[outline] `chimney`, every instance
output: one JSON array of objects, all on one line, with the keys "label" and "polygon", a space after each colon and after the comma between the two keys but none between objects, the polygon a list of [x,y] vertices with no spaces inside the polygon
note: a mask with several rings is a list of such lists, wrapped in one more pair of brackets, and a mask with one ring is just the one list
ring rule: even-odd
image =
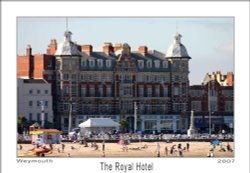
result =
[{"label": "chimney", "polygon": [[113,52],[113,48],[112,43],[106,42],[105,44],[104,42],[103,51],[106,55],[110,55],[110,52]]},{"label": "chimney", "polygon": [[56,39],[52,39],[49,46],[48,45],[47,54],[52,55],[54,55],[56,53],[57,47],[57,43]]},{"label": "chimney", "polygon": [[32,50],[31,45],[27,45],[26,51],[26,55],[31,56],[32,54]]},{"label": "chimney", "polygon": [[120,43],[116,43],[114,48],[114,52],[118,51],[118,50],[122,49],[122,44]]},{"label": "chimney", "polygon": [[140,51],[138,52],[144,56],[147,54],[148,50],[147,46],[140,46],[138,50]]},{"label": "chimney", "polygon": [[233,86],[234,76],[233,77],[233,72],[228,72],[227,75],[227,85],[229,86]]},{"label": "chimney", "polygon": [[89,55],[91,55],[93,47],[91,46],[93,45],[82,45],[81,47],[81,51]]}]

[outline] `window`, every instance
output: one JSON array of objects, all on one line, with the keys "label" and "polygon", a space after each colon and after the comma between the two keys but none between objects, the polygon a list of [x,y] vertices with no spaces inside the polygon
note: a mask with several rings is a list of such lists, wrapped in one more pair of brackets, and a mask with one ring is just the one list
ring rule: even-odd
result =
[{"label": "window", "polygon": [[177,75],[175,75],[174,78],[175,81],[179,81],[179,76]]},{"label": "window", "polygon": [[[123,86],[123,91],[122,95],[127,96],[131,96],[132,94],[132,86]],[[122,90],[121,89],[121,91],[122,91]]]},{"label": "window", "polygon": [[59,70],[61,65],[61,62],[60,61],[56,61],[56,69]]},{"label": "window", "polygon": [[144,61],[142,60],[138,60],[139,68],[141,68],[139,69],[144,68]]},{"label": "window", "polygon": [[157,125],[157,121],[155,120],[145,120],[145,130],[156,130]]},{"label": "window", "polygon": [[63,77],[64,80],[69,80],[69,74],[64,74]]},{"label": "window", "polygon": [[77,104],[76,103],[72,103],[72,111],[75,112],[77,111]]},{"label": "window", "polygon": [[106,67],[110,68],[111,66],[111,60],[106,60]]},{"label": "window", "polygon": [[160,96],[160,86],[156,86],[155,89],[155,96],[158,97]]},{"label": "window", "polygon": [[173,124],[172,120],[161,120],[160,125],[161,129],[164,130],[172,130],[173,128]]},{"label": "window", "polygon": [[217,101],[210,101],[210,111],[217,111]]},{"label": "window", "polygon": [[155,60],[154,62],[155,68],[160,68],[160,61],[159,60]]},{"label": "window", "polygon": [[45,103],[44,106],[48,107],[48,101],[43,102]]},{"label": "window", "polygon": [[29,91],[29,94],[33,94],[33,90],[31,88]]},{"label": "window", "polygon": [[45,113],[45,121],[48,121],[48,113]]},{"label": "window", "polygon": [[173,111],[176,112],[180,112],[180,107],[179,103],[174,103],[173,106]]},{"label": "window", "polygon": [[147,68],[152,68],[152,62],[153,61],[149,60],[147,62]]},{"label": "window", "polygon": [[68,66],[69,65],[69,61],[68,60],[64,60],[63,63],[64,66]]},{"label": "window", "polygon": [[30,107],[33,106],[33,101],[29,101],[29,105]]},{"label": "window", "polygon": [[87,65],[87,61],[86,60],[82,60],[82,64],[81,62],[82,67],[86,67]]},{"label": "window", "polygon": [[41,120],[40,113],[37,113],[37,121],[40,121]]},{"label": "window", "polygon": [[144,97],[144,86],[139,86],[139,95],[140,97]]},{"label": "window", "polygon": [[33,114],[31,113],[29,113],[29,121],[32,121],[33,119]]},{"label": "window", "polygon": [[94,67],[95,65],[95,60],[89,60],[89,65],[90,67]]},{"label": "window", "polygon": [[166,97],[168,96],[168,90],[167,86],[164,86],[163,91],[163,96]]},{"label": "window", "polygon": [[190,90],[190,95],[193,97],[198,97],[202,96],[203,92],[202,90]]},{"label": "window", "polygon": [[153,87],[149,86],[147,88],[147,97],[152,97],[152,88]]},{"label": "window", "polygon": [[109,86],[107,86],[107,91],[106,95],[109,97],[111,97],[111,87]]},{"label": "window", "polygon": [[73,90],[71,90],[74,95],[76,93],[76,89],[77,89],[75,85],[72,85],[71,89]]},{"label": "window", "polygon": [[97,62],[98,67],[101,68],[103,67],[103,60],[98,59]]},{"label": "window", "polygon": [[84,97],[86,96],[86,85],[82,85],[84,86],[81,86],[81,96]]},{"label": "window", "polygon": [[76,80],[77,78],[76,74],[72,74],[71,77],[72,80]]},{"label": "window", "polygon": [[90,95],[91,97],[95,96],[95,90],[94,85],[90,85]]},{"label": "window", "polygon": [[226,97],[233,97],[233,90],[222,90],[222,94]]},{"label": "window", "polygon": [[187,92],[186,89],[186,85],[182,85],[182,93],[184,96]]},{"label": "window", "polygon": [[99,84],[98,92],[98,96],[101,97],[103,96],[103,88],[102,83],[100,86]]},{"label": "window", "polygon": [[64,127],[67,127],[69,123],[69,119],[68,118],[64,118]]},{"label": "window", "polygon": [[48,94],[48,90],[45,90],[45,94]]},{"label": "window", "polygon": [[69,94],[69,86],[63,86],[63,93],[65,94]]},{"label": "window", "polygon": [[37,106],[41,106],[41,101],[37,101]]},{"label": "window", "polygon": [[201,101],[192,101],[191,104],[191,109],[195,111],[201,111]]},{"label": "window", "polygon": [[63,108],[64,111],[68,111],[69,109],[69,104],[68,103],[64,103]]},{"label": "window", "polygon": [[178,96],[179,94],[179,87],[178,86],[174,86],[174,96]]},{"label": "window", "polygon": [[163,68],[168,68],[168,61],[163,61],[162,64],[163,64]]},{"label": "window", "polygon": [[226,101],[225,104],[225,111],[228,112],[233,112],[234,108],[233,110],[233,106],[234,106],[232,101]]},{"label": "window", "polygon": [[40,90],[37,90],[37,94],[40,94]]}]

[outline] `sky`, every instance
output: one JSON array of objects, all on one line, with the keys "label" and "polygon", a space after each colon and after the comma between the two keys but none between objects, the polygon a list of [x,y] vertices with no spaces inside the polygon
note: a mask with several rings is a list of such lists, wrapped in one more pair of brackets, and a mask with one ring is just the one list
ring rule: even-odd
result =
[{"label": "sky", "polygon": [[66,17],[54,18],[29,18],[19,17],[17,20],[17,55],[25,54],[27,44],[31,45],[33,54],[45,53],[51,39],[56,39],[58,43],[63,42],[63,34],[67,27],[73,34],[71,40],[81,45],[86,44],[93,44],[93,50],[98,51],[102,50],[103,43],[110,42],[114,45],[116,43],[128,43],[132,50],[136,51],[140,45],[146,45],[149,50],[157,50],[165,54],[173,39],[173,35],[177,32],[182,35],[182,43],[186,48],[188,53],[191,58],[189,62],[189,77],[191,85],[199,85],[202,81],[207,73],[211,73],[217,71],[221,71],[222,75],[228,72],[234,72],[234,18],[227,17],[223,18],[213,17],[185,18],[163,17],[142,17],[138,18],[114,17],[69,17],[67,25]]}]

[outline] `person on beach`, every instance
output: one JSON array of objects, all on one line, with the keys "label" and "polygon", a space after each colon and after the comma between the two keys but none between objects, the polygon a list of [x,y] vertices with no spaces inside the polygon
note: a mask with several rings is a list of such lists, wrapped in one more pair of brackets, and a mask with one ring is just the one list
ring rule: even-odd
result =
[{"label": "person on beach", "polygon": [[233,150],[230,144],[228,142],[227,144],[227,151],[233,152]]},{"label": "person on beach", "polygon": [[190,144],[188,143],[186,143],[186,149],[189,153]]},{"label": "person on beach", "polygon": [[173,155],[175,151],[175,146],[177,145],[173,145],[170,150],[170,154]]},{"label": "person on beach", "polygon": [[157,157],[160,157],[160,144],[158,142],[156,147]]},{"label": "person on beach", "polygon": [[51,144],[49,144],[50,149],[53,150],[53,145]]},{"label": "person on beach", "polygon": [[168,147],[166,145],[165,150],[165,155],[168,156]]},{"label": "person on beach", "polygon": [[65,146],[65,144],[61,144],[62,150],[62,152],[64,152]]},{"label": "person on beach", "polygon": [[103,141],[102,146],[103,157],[105,157],[105,141]]}]

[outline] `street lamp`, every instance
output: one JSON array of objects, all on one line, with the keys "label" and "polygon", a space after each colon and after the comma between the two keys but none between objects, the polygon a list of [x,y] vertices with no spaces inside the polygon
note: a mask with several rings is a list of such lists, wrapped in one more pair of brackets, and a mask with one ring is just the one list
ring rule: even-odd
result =
[{"label": "street lamp", "polygon": [[137,105],[135,101],[134,103],[134,132],[136,132],[137,128]]},{"label": "street lamp", "polygon": [[72,121],[72,101],[70,98],[69,105],[69,118],[68,131],[68,135],[71,131]]},{"label": "street lamp", "polygon": [[41,123],[42,121],[41,125],[43,129],[45,124],[44,110],[44,101],[42,100],[40,101],[41,111]]},{"label": "street lamp", "polygon": [[211,110],[210,101],[210,80],[208,83],[208,106],[209,120],[209,137],[211,137],[211,112],[210,108]]}]

